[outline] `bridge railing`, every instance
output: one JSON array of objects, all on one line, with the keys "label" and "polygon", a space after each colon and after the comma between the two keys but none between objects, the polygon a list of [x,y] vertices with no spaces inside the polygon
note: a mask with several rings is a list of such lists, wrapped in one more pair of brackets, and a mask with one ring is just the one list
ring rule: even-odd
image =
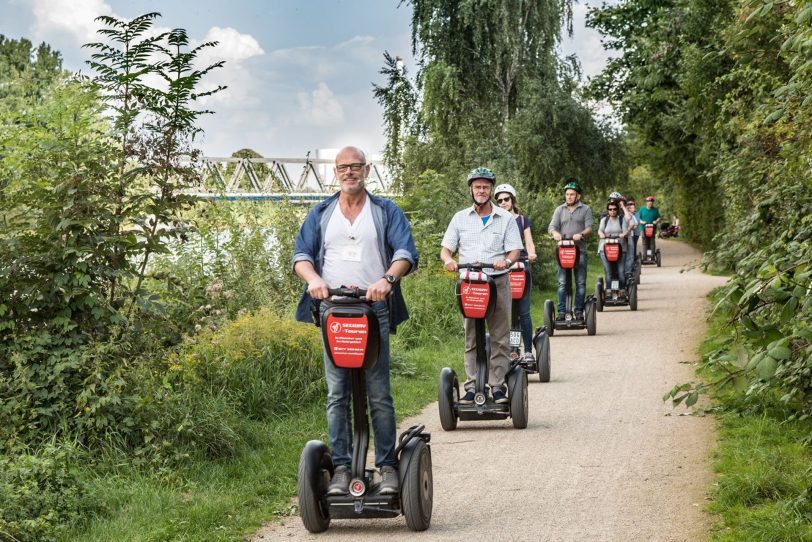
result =
[{"label": "bridge railing", "polygon": [[[200,187],[184,193],[210,199],[237,199],[272,200],[285,198],[299,202],[307,202],[323,199],[338,190],[338,183],[334,170],[335,161],[330,159],[292,158],[261,158],[205,157],[199,161],[202,180]],[[368,189],[377,193],[389,195],[391,190],[391,181],[385,166],[380,161],[370,161],[371,168],[366,183]]]}]

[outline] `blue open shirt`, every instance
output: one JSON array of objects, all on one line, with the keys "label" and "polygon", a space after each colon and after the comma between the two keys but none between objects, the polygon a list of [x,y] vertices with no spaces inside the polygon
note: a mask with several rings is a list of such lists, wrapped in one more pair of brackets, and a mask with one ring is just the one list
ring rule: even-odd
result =
[{"label": "blue open shirt", "polygon": [[[409,223],[401,209],[393,201],[372,195],[367,190],[367,196],[372,204],[371,209],[377,236],[379,252],[381,256],[384,269],[388,269],[394,260],[407,260],[411,265],[407,274],[417,268],[418,256]],[[309,261],[317,272],[321,276],[324,259],[324,248],[323,241],[328,223],[337,204],[340,191],[316,205],[308,214],[296,238],[292,263],[293,267],[298,261]],[[396,283],[388,299],[390,314],[390,328],[393,333],[396,326],[409,318],[408,313],[399,283]],[[296,320],[312,324],[312,309],[318,308],[318,302],[309,296],[306,285],[296,311]]]}]

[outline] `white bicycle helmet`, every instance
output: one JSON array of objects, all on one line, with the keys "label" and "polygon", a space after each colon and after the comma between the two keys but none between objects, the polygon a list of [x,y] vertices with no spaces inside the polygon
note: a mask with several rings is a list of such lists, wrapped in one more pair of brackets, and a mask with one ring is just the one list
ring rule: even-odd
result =
[{"label": "white bicycle helmet", "polygon": [[503,192],[510,194],[516,200],[516,192],[514,188],[509,184],[505,183],[497,186],[494,191],[494,197]]}]

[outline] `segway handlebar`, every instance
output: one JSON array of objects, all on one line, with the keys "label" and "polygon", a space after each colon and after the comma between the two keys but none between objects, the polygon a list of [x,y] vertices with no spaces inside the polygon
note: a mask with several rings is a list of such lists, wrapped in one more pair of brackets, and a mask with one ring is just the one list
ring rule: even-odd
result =
[{"label": "segway handlebar", "polygon": [[337,296],[350,297],[362,299],[366,296],[367,290],[355,287],[353,288],[342,287],[340,288],[328,288],[328,292],[330,296]]},{"label": "segway handlebar", "polygon": [[458,264],[458,269],[471,269],[480,270],[486,268],[493,268],[493,262],[475,262],[473,263],[462,263]]}]

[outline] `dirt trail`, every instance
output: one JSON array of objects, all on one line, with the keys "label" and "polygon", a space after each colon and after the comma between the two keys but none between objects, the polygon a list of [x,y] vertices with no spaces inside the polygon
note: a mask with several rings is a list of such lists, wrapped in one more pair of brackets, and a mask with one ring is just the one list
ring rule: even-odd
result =
[{"label": "dirt trail", "polygon": [[679,415],[684,409],[673,410],[660,397],[676,383],[691,380],[698,347],[705,333],[706,294],[725,280],[694,270],[679,272],[699,260],[700,254],[685,243],[661,241],[663,267],[644,267],[639,292],[639,311],[631,312],[627,307],[609,308],[598,314],[596,337],[588,337],[585,331],[559,332],[551,340],[552,380],[544,385],[531,374],[529,426],[524,430],[513,429],[510,421],[461,422],[453,433],[441,430],[435,402],[418,416],[402,423],[405,428],[418,419],[432,434],[434,504],[431,528],[422,534],[409,531],[403,518],[361,521],[333,521],[326,534],[310,536],[296,516],[265,526],[252,540],[405,540],[704,541],[711,519],[703,512],[706,492],[713,479],[709,461],[714,442],[713,419]]}]

